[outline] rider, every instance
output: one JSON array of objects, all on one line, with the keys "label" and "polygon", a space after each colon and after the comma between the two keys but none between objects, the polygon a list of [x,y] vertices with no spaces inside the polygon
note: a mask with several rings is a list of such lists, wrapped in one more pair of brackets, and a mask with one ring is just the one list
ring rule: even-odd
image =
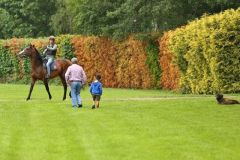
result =
[{"label": "rider", "polygon": [[47,63],[46,65],[47,69],[47,74],[46,78],[49,78],[51,73],[51,65],[53,64],[55,56],[56,56],[57,49],[57,45],[55,43],[55,38],[54,36],[50,36],[49,39],[49,44],[45,50],[44,50],[43,54],[46,55]]}]

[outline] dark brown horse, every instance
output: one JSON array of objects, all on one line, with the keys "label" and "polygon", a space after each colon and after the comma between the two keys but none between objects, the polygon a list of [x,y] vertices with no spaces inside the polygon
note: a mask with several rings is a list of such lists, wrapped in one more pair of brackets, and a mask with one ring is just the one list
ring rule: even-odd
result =
[{"label": "dark brown horse", "polygon": [[[36,81],[39,80],[43,81],[44,84],[50,100],[51,100],[52,97],[50,92],[48,84],[48,80],[44,77],[46,77],[46,70],[43,64],[43,60],[41,56],[35,47],[35,46],[30,44],[29,47],[26,48],[17,55],[21,58],[25,57],[29,57],[31,62],[31,78],[32,80],[30,90],[28,95],[27,100],[30,100],[32,91],[34,87]],[[62,83],[64,88],[64,92],[63,99],[64,101],[66,99],[67,85],[65,78],[65,73],[67,70],[67,69],[71,64],[72,63],[68,60],[63,60],[56,60],[55,62],[56,68],[55,70],[51,72],[51,75],[49,79],[54,79],[52,78],[60,77]]]}]

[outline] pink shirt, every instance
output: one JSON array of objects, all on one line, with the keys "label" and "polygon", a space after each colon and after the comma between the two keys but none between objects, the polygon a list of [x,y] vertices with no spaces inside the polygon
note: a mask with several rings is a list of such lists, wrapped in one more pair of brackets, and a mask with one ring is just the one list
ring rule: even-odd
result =
[{"label": "pink shirt", "polygon": [[69,68],[68,66],[67,72],[65,74],[65,78],[67,82],[76,81],[81,81],[83,85],[84,84],[85,84],[87,79],[86,76],[86,75],[82,67],[76,64],[72,64]]}]

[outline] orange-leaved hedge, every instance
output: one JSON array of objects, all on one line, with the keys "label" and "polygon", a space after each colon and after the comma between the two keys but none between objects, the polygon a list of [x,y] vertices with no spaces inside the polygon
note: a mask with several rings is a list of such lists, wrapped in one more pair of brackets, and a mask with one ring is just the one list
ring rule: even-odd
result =
[{"label": "orange-leaved hedge", "polygon": [[146,61],[146,57],[145,46],[143,42],[130,38],[123,42],[115,42],[107,38],[92,37],[74,36],[71,41],[74,49],[75,50],[75,54],[78,58],[79,62],[84,68],[87,74],[89,80],[92,81],[96,73],[100,73],[102,76],[102,81],[104,85],[108,87],[131,88],[151,88],[151,80],[149,71],[145,63]]},{"label": "orange-leaved hedge", "polygon": [[178,66],[174,63],[174,59],[175,57],[169,49],[168,47],[169,45],[169,37],[171,36],[171,32],[169,31],[170,32],[166,32],[161,39],[159,39],[160,52],[159,53],[159,61],[162,71],[161,78],[160,82],[163,89],[178,90],[179,88],[179,81],[180,75]]},{"label": "orange-leaved hedge", "polygon": [[146,45],[141,41],[137,40],[133,38],[129,38],[128,40],[124,42],[119,44],[115,44],[117,52],[117,59],[116,76],[118,84],[118,87],[125,87],[129,86],[131,88],[151,88],[153,81],[151,81],[151,76],[150,71],[146,64],[147,54],[145,50]]},{"label": "orange-leaved hedge", "polygon": [[[155,82],[153,81],[151,73],[149,67],[146,63],[147,58],[146,47],[146,43],[133,37],[121,42],[117,42],[112,40],[108,38],[101,37],[73,35],[64,35],[56,37],[56,41],[58,48],[57,57],[66,58],[70,59],[75,56],[78,58],[80,66],[82,65],[88,77],[88,82],[92,81],[96,73],[100,73],[102,76],[102,81],[105,87],[132,88],[145,88],[160,87],[158,86],[154,86]],[[17,63],[13,69],[14,73],[11,72],[13,78],[8,82],[20,82],[29,83],[30,77],[31,68],[29,59],[25,59],[19,60],[15,55],[30,43],[35,45],[41,54],[48,42],[47,38],[31,39],[18,39],[14,38],[9,40],[3,40],[0,42],[0,46],[7,48],[4,50],[0,50],[0,52],[3,52],[3,60],[5,54],[11,53],[12,57],[15,63]],[[10,72],[8,73],[6,72],[1,75],[0,79],[6,79],[2,76],[9,76]],[[9,65],[4,66],[11,66],[11,64],[7,64]],[[1,62],[1,56],[0,59]]]},{"label": "orange-leaved hedge", "polygon": [[110,87],[116,87],[115,67],[116,59],[115,53],[113,45],[110,40],[109,40],[105,38],[92,37],[74,36],[71,40],[73,47],[75,55],[78,59],[79,60],[79,64],[83,67],[87,75],[89,82],[93,81],[94,75],[99,72],[102,76],[102,81],[105,86]]}]

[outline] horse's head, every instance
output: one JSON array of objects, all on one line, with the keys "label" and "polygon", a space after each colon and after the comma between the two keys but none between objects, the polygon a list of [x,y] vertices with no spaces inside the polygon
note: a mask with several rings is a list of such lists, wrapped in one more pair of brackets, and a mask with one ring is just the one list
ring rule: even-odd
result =
[{"label": "horse's head", "polygon": [[30,44],[30,45],[21,51],[18,55],[20,58],[31,57],[32,57],[32,56],[36,51],[36,49],[34,45]]}]

